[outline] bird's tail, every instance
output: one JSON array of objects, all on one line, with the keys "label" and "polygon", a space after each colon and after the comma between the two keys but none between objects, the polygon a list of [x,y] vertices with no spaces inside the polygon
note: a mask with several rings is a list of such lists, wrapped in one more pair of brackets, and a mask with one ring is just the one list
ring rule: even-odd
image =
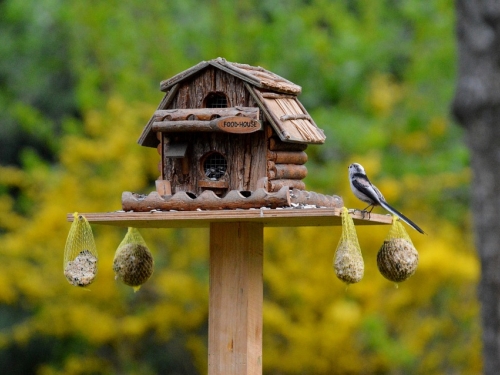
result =
[{"label": "bird's tail", "polygon": [[423,234],[425,234],[425,232],[416,224],[401,213],[384,201],[380,200],[380,205],[385,209],[391,213],[397,216],[403,221],[413,228],[414,229]]}]

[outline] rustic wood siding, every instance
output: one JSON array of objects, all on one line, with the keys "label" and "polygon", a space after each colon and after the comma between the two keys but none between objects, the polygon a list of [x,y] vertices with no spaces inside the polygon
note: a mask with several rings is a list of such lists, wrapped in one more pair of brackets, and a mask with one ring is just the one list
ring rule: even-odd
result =
[{"label": "rustic wood siding", "polygon": [[212,67],[207,68],[189,80],[183,81],[180,85],[176,98],[171,102],[169,108],[202,108],[203,106],[205,97],[212,92],[222,92],[226,94],[228,101],[228,107],[242,106],[247,107],[255,106],[255,102],[246,89],[243,82],[238,78],[223,71],[218,70]]},{"label": "rustic wood siding", "polygon": [[205,188],[199,186],[199,181],[211,181],[204,176],[201,163],[203,156],[210,152],[215,151],[223,155],[227,161],[227,170],[225,176],[218,181],[228,181],[228,190],[240,190],[256,191],[258,179],[266,176],[266,144],[265,135],[263,131],[244,135],[220,133],[191,133],[173,137],[169,142],[188,142],[187,154],[189,173],[183,174],[183,159],[165,158],[164,177],[171,182],[173,194],[180,191],[192,192],[198,195],[202,193]]},{"label": "rustic wood siding", "polygon": [[272,134],[268,141],[267,162],[268,191],[273,192],[279,191],[284,185],[294,189],[305,190],[305,184],[302,180],[307,176],[307,169],[304,164],[307,162],[307,155],[304,151],[307,146],[306,144],[282,142],[279,138]]},{"label": "rustic wood siding", "polygon": [[[226,174],[220,181],[228,181],[227,191],[234,190],[248,190],[253,191],[257,189],[257,181],[261,178],[266,176],[266,158],[267,144],[264,131],[250,134],[203,133],[165,134],[171,143],[188,143],[186,160],[170,158],[165,159],[163,170],[164,177],[171,182],[172,193],[183,191],[201,194],[206,188],[198,186],[200,181],[209,181],[204,175],[201,165],[201,160],[208,152],[215,151],[225,156],[228,164]],[[169,109],[203,108],[205,99],[208,94],[214,92],[223,92],[228,98],[228,107],[252,107],[257,105],[240,80],[232,75],[209,66],[202,71],[179,84],[178,92],[169,105]],[[184,169],[189,168],[189,174],[182,173],[184,164]],[[164,142],[166,148],[169,144]]]}]

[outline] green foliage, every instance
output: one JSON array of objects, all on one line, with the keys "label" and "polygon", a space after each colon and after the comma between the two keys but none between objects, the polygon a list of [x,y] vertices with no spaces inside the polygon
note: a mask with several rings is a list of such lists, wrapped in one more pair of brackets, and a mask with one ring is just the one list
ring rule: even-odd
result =
[{"label": "green foliage", "polygon": [[45,374],[123,373],[136,374],[171,373],[206,373],[206,333],[208,286],[208,233],[203,230],[140,230],[155,258],[155,273],[136,295],[113,279],[113,253],[126,231],[107,226],[93,226],[99,254],[99,271],[90,292],[69,286],[60,266],[69,225],[64,219],[69,212],[104,212],[120,209],[121,191],[152,192],[158,158],[156,150],[137,147],[136,140],[161,98],[157,83],[203,60],[221,56],[233,61],[263,66],[304,87],[300,99],[327,136],[326,145],[309,147],[307,189],[343,196],[346,206],[362,208],[349,191],[346,166],[353,161],[361,162],[389,201],[422,226],[429,236],[409,232],[421,258],[416,274],[397,288],[377,273],[376,255],[389,227],[357,227],[365,264],[364,280],[347,288],[336,278],[330,264],[341,232],[338,228],[265,229],[264,372],[269,374],[442,373],[477,374],[481,369],[478,314],[475,290],[480,267],[471,244],[468,204],[468,156],[458,127],[454,127],[448,115],[454,80],[453,2],[446,0],[429,2],[348,0],[236,1],[67,1],[55,0],[25,1],[7,0],[0,3],[0,52],[9,58],[0,60],[0,108],[5,117],[0,128],[0,313],[0,364],[19,372]]},{"label": "green foliage", "polygon": [[67,37],[67,29],[62,21],[60,1],[5,1],[0,3],[0,77],[0,110],[2,114],[2,126],[0,126],[0,162],[20,164],[19,148],[35,148],[47,159],[53,161],[57,150],[56,138],[60,135],[60,125],[64,118],[71,116],[77,109],[74,97],[74,79],[72,68],[68,63],[68,49],[70,42]]}]

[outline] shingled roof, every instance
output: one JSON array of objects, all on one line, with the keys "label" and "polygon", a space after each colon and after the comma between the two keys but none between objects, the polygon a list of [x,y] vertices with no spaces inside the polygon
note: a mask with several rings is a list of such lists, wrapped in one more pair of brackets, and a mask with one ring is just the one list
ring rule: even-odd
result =
[{"label": "shingled roof", "polygon": [[280,76],[261,67],[256,67],[245,64],[230,62],[221,57],[208,61],[204,61],[180,73],[169,79],[162,81],[160,85],[161,91],[167,92],[173,86],[183,80],[194,75],[208,66],[212,66],[228,73],[248,83],[253,86],[260,88],[288,94],[297,95],[301,92],[301,87],[285,79]]},{"label": "shingled roof", "polygon": [[[207,67],[211,66],[226,72],[242,80],[248,91],[255,101],[282,141],[287,142],[318,144],[324,143],[325,137],[323,132],[314,122],[297,98],[301,91],[301,87],[261,67],[256,67],[244,64],[229,62],[220,57],[209,61],[204,61],[160,83],[160,90],[167,93],[157,109],[167,109],[171,99],[169,93],[177,84],[195,75]],[[144,129],[138,141],[142,146],[156,147],[158,141],[152,129],[156,117],[153,116]]]}]

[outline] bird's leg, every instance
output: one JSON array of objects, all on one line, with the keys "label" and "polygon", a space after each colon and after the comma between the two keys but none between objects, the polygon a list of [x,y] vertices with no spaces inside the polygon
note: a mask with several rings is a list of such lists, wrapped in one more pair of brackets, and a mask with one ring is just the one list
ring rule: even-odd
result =
[{"label": "bird's leg", "polygon": [[[373,209],[375,206],[372,204],[371,204],[364,209],[362,210],[369,213],[371,213]],[[370,209],[368,212],[367,209],[370,208]]]},{"label": "bird's leg", "polygon": [[[372,204],[370,204],[361,211],[363,214],[363,218],[364,220],[364,216],[367,212],[368,216],[368,219],[370,219],[370,215],[374,207],[374,205]],[[368,212],[367,209],[370,208],[370,209]]]},{"label": "bird's leg", "polygon": [[354,208],[354,209],[351,210],[355,213],[358,212],[360,212],[362,214],[363,214],[367,211],[363,210]]}]

